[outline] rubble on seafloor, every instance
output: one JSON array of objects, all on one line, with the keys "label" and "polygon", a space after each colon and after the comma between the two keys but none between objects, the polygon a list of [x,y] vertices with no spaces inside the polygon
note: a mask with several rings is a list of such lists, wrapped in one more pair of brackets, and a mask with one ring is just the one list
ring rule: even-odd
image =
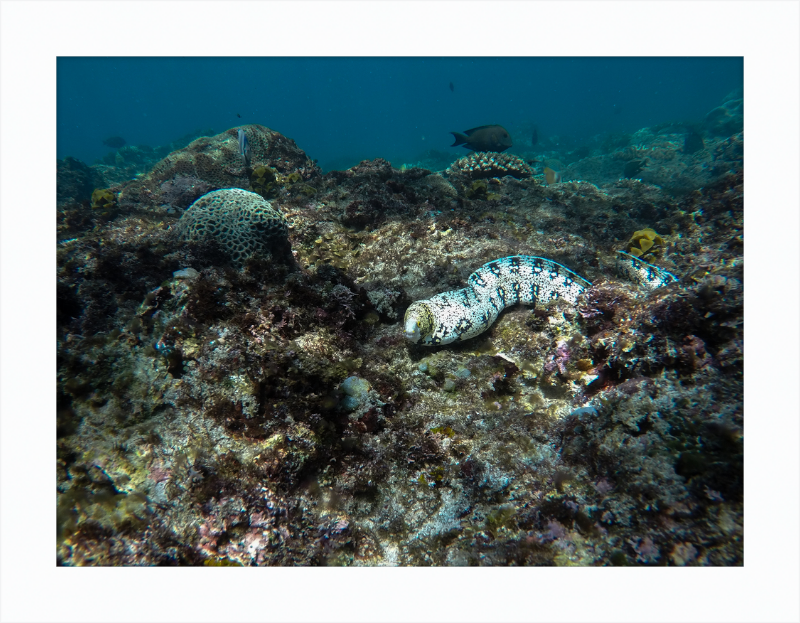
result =
[{"label": "rubble on seafloor", "polygon": [[[235,128],[171,152],[144,175],[121,182],[75,160],[59,161],[57,550],[62,565],[743,565],[743,205],[742,134],[707,139],[702,150],[686,153],[677,137],[645,131],[603,156],[591,155],[564,168],[563,182],[549,186],[527,163],[523,178],[448,173],[392,165],[381,158],[326,175],[290,140],[263,126],[245,126],[253,152],[249,170],[237,156]],[[410,302],[463,286],[470,273],[490,260],[518,253],[552,258],[594,283],[575,307],[562,302],[506,310],[488,331],[470,340],[439,347],[414,345],[403,338],[402,316]],[[190,205],[207,192],[230,187],[259,192],[285,217],[291,251],[251,256],[241,265],[233,263],[225,238],[181,239],[176,224]],[[614,254],[644,229],[659,233],[657,263],[681,281],[646,294],[614,272]],[[621,178],[626,158],[650,158],[640,180]],[[116,201],[91,202],[92,191],[100,188]],[[673,180],[669,193],[656,183]]]}]

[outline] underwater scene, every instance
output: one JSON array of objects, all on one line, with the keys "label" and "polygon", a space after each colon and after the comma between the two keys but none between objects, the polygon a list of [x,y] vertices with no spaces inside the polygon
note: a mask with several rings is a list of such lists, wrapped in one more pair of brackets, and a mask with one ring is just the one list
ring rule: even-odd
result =
[{"label": "underwater scene", "polygon": [[743,566],[743,439],[743,58],[558,58],[99,58],[61,57],[57,63],[57,562],[68,566]]}]

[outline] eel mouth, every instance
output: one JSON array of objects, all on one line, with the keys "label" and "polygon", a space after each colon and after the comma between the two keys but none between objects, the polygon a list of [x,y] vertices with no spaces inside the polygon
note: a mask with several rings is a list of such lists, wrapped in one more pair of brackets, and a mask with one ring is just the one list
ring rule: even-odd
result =
[{"label": "eel mouth", "polygon": [[407,318],[405,323],[405,327],[404,334],[407,339],[414,343],[418,342],[421,336],[419,327],[416,319],[412,318]]}]

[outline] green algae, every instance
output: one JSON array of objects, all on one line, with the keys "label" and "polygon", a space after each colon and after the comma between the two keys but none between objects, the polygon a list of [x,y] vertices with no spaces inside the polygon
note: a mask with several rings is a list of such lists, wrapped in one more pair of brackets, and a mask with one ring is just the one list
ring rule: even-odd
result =
[{"label": "green algae", "polygon": [[493,510],[486,515],[484,527],[494,538],[497,538],[500,532],[505,529],[509,530],[516,527],[514,519],[516,515],[516,509],[510,505],[504,505]]},{"label": "green algae", "polygon": [[466,193],[468,199],[483,200],[488,199],[488,187],[487,183],[481,180],[473,181]]},{"label": "green algae", "polygon": [[634,232],[627,245],[627,252],[635,256],[646,260],[650,260],[654,258],[656,253],[660,252],[665,247],[665,240],[651,228],[647,228]]},{"label": "green algae", "polygon": [[442,434],[452,439],[455,435],[455,431],[449,426],[439,426],[430,429],[432,433],[437,434]]},{"label": "green algae", "polygon": [[226,557],[221,557],[217,558],[210,558],[203,561],[203,565],[209,567],[240,567],[245,566],[240,562],[231,560]]},{"label": "green algae", "polygon": [[91,199],[91,207],[94,209],[106,211],[110,210],[116,206],[116,195],[109,189],[95,189],[92,194]]},{"label": "green algae", "polygon": [[268,167],[262,165],[254,168],[250,176],[251,190],[265,198],[274,195],[277,188],[277,183],[275,171]]}]

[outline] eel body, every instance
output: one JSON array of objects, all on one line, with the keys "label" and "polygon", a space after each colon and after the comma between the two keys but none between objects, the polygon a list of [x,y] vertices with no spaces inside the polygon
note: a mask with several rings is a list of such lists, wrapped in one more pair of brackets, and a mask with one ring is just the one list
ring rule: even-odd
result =
[{"label": "eel body", "polygon": [[[560,264],[545,258],[533,256],[510,256],[486,263],[469,276],[467,288],[438,294],[429,299],[413,302],[406,311],[404,322],[405,337],[415,343],[438,345],[468,339],[478,335],[490,327],[504,308],[518,303],[535,304],[561,298],[574,305],[579,297],[592,283]],[[673,274],[620,250],[617,257],[618,270],[628,278],[649,289],[654,289],[676,280]]]}]

